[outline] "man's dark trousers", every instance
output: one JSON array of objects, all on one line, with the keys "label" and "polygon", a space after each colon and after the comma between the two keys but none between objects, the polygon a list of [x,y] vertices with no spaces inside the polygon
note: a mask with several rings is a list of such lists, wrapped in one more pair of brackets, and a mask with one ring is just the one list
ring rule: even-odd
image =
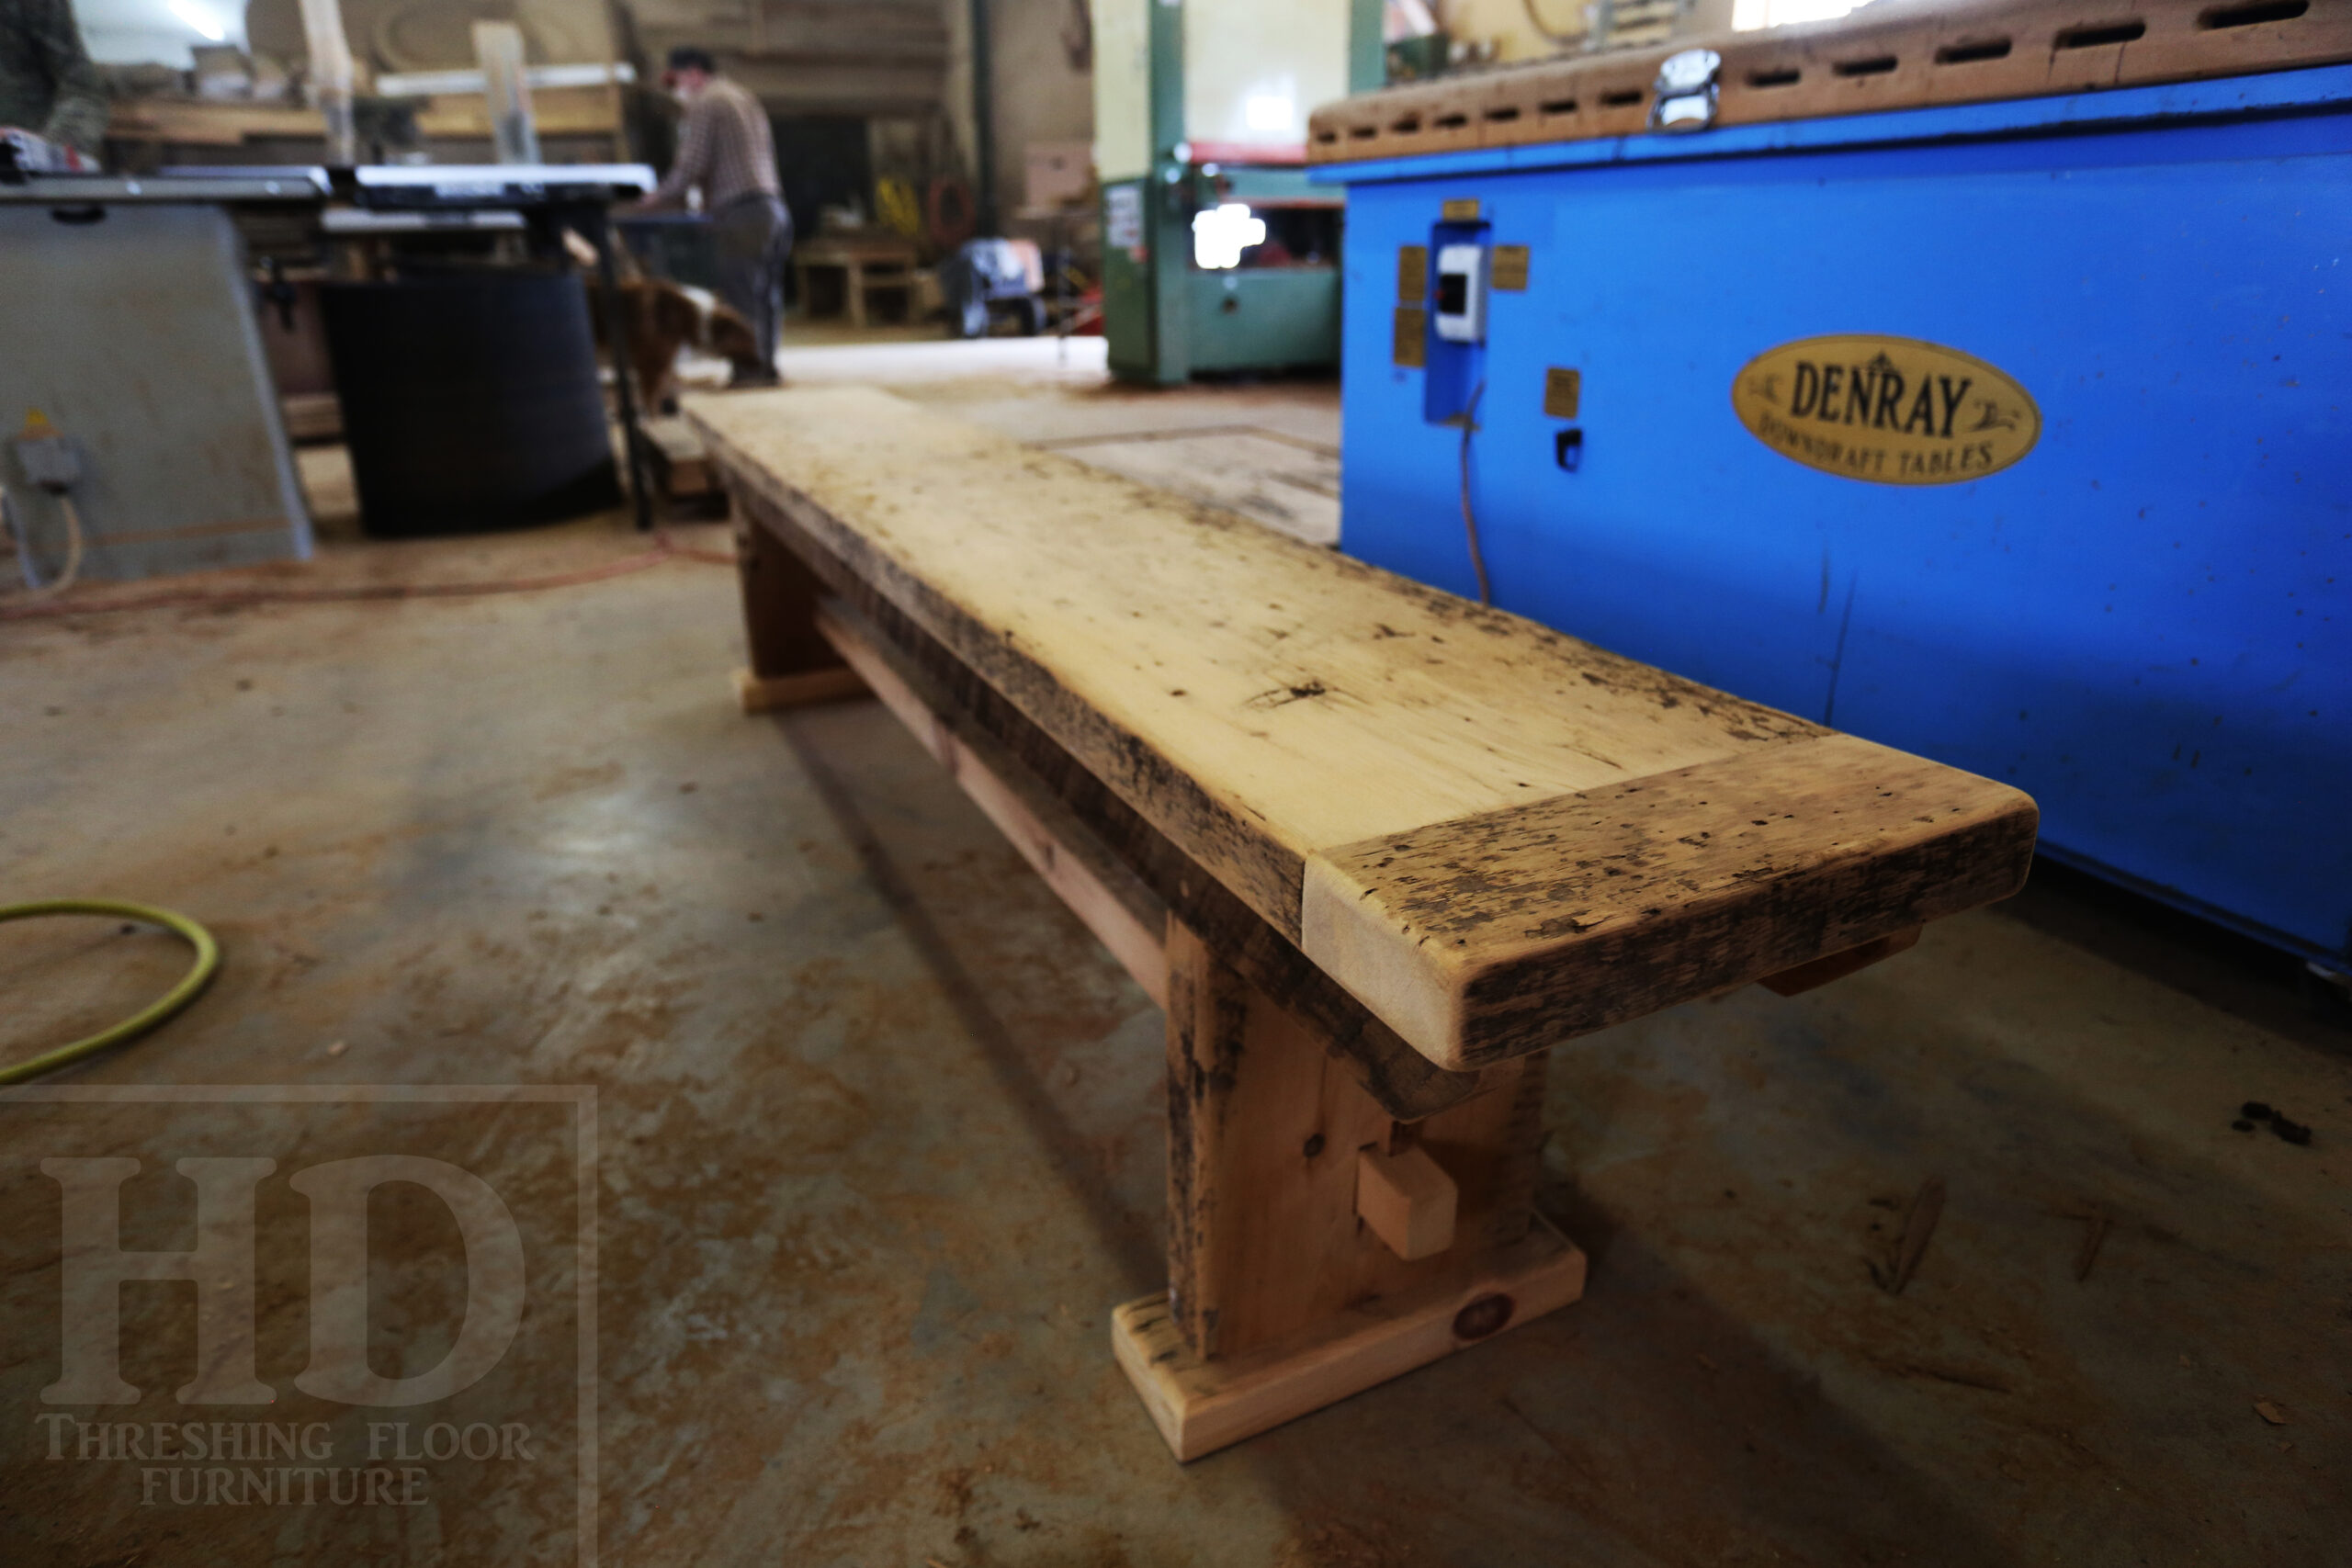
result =
[{"label": "man's dark trousers", "polygon": [[779,198],[763,194],[741,197],[713,213],[711,220],[717,255],[718,293],[747,320],[759,348],[761,378],[773,376],[783,306],[784,271],[793,242],[793,226],[789,212]]}]

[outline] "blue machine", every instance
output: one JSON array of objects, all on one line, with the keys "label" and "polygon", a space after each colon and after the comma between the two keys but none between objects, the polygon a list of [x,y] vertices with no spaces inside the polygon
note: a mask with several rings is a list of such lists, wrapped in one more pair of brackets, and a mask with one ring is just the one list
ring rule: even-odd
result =
[{"label": "blue machine", "polygon": [[2041,804],[2044,851],[2340,970],[2352,966],[2352,67],[2334,66],[2158,87],[1333,164],[1317,177],[1349,184],[1343,341],[1343,548],[1369,561],[1468,594],[1477,590],[1461,509],[1466,482],[1497,604],[1685,675],[2026,789]]}]

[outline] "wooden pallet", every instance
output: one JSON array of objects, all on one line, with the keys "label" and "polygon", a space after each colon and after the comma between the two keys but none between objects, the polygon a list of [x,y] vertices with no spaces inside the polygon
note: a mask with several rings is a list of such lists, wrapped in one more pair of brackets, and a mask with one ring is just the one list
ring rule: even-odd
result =
[{"label": "wooden pallet", "polygon": [[2013,892],[2030,857],[2035,812],[2018,792],[1734,699],[1216,512],[863,390],[826,389],[695,400],[688,409],[735,498],[753,682],[873,692],[889,705],[1169,1013],[1170,1291],[1116,1314],[1114,1348],[1176,1454],[1187,1460],[1523,1323],[1580,1293],[1586,1260],[1533,1212],[1546,1051],[1607,1023],[1758,978],[1794,989],[1901,950],[1921,923]]},{"label": "wooden pallet", "polygon": [[1883,109],[2000,100],[2329,64],[2352,60],[2352,0],[1962,0],[1954,5],[1864,10],[1838,21],[1714,37],[1555,61],[1373,92],[1323,107],[1311,116],[1308,149],[1311,163],[1355,162],[1442,152],[1626,136],[1646,131],[1659,64],[1682,48],[1709,47],[1722,55],[1718,126],[1809,118]]}]

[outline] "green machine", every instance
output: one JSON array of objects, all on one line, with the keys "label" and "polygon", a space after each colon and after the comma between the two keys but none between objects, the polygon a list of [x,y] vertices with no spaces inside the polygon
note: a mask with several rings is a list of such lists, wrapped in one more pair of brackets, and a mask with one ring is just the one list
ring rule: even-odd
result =
[{"label": "green machine", "polygon": [[1382,0],[1092,0],[1095,34],[1095,160],[1102,188],[1104,322],[1111,370],[1123,379],[1172,386],[1197,373],[1336,365],[1340,355],[1341,192],[1308,184],[1304,165],[1307,115],[1318,105],[1383,83]]}]

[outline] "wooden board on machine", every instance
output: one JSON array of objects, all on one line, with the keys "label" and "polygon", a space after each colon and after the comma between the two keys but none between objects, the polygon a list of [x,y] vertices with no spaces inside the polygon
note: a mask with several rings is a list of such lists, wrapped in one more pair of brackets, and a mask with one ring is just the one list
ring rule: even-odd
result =
[{"label": "wooden board on machine", "polygon": [[2022,883],[2035,831],[2032,802],[2006,786],[1828,731],[1204,507],[866,390],[822,389],[695,400],[688,410],[731,484],[781,515],[967,668],[1430,1062],[1459,1072],[1534,1050],[1575,1032],[1751,981],[2005,896]]},{"label": "wooden board on machine", "polygon": [[1682,48],[1707,47],[1722,55],[1718,126],[1783,121],[1883,109],[2000,100],[2323,65],[2352,60],[2352,0],[1973,0],[1935,5],[1885,1],[1838,21],[1676,41],[1670,45],[1570,58],[1363,94],[1317,109],[1310,120],[1309,162],[1336,164],[1439,152],[1623,136],[1646,130],[1659,63]]},{"label": "wooden board on machine", "polygon": [[[127,98],[115,103],[106,133],[109,140],[162,141],[192,145],[235,145],[251,140],[318,138],[322,130],[318,109],[299,105],[175,98]],[[531,96],[535,127],[541,138],[605,134],[620,137],[624,125],[621,89],[610,85],[534,89]],[[479,95],[446,95],[423,100],[417,116],[418,130],[428,138],[488,138],[492,132],[483,97]],[[611,151],[617,158],[625,150],[616,139]]]}]

